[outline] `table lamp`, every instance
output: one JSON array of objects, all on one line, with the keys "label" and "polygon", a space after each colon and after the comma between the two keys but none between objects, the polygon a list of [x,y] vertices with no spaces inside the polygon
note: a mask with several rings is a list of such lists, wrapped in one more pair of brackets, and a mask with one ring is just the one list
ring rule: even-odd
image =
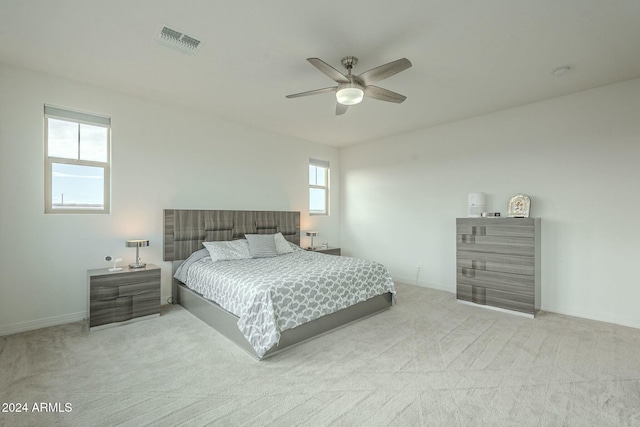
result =
[{"label": "table lamp", "polygon": [[126,240],[126,247],[136,247],[136,259],[135,263],[129,264],[129,267],[134,269],[138,268],[142,268],[146,267],[146,263],[140,262],[139,251],[139,247],[145,247],[149,246],[149,240],[139,239],[141,240]]},{"label": "table lamp", "polygon": [[316,231],[308,231],[307,230],[306,235],[311,237],[311,245],[309,248],[313,250],[314,249],[313,238],[318,235],[318,232]]}]

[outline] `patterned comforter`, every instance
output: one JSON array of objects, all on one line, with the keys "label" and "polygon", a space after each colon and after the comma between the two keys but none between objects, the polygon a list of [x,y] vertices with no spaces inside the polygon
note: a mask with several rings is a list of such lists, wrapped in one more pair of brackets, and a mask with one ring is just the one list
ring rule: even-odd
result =
[{"label": "patterned comforter", "polygon": [[270,348],[279,342],[281,332],[384,293],[391,292],[395,300],[395,288],[387,269],[379,263],[352,258],[322,254],[298,249],[294,252],[276,257],[214,262],[206,259],[194,263],[188,268],[186,285],[206,298],[215,302],[226,310],[239,317],[238,326],[259,357],[263,356]]}]

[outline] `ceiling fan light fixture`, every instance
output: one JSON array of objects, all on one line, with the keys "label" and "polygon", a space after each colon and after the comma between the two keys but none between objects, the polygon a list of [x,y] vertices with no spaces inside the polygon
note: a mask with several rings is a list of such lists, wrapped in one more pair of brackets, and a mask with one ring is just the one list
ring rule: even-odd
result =
[{"label": "ceiling fan light fixture", "polygon": [[349,85],[341,88],[336,92],[336,98],[338,103],[345,105],[354,105],[359,103],[363,100],[364,92],[361,88],[354,86]]}]

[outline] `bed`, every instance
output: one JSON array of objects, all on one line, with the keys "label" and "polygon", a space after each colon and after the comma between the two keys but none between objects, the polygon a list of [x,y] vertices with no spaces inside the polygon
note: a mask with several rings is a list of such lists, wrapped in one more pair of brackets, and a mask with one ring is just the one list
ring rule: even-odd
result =
[{"label": "bed", "polygon": [[[395,295],[393,283],[385,267],[378,263],[305,251],[300,248],[300,213],[287,211],[176,210],[164,210],[164,261],[173,261],[173,270],[182,280],[173,279],[173,303],[178,303],[258,360],[267,358],[289,347],[334,329],[385,310],[392,306]],[[202,242],[219,242],[238,243],[248,235],[273,235],[278,233],[284,238],[282,244],[290,246],[290,252],[276,257],[213,262],[197,252],[204,252]],[[242,301],[233,298],[247,298]]]}]

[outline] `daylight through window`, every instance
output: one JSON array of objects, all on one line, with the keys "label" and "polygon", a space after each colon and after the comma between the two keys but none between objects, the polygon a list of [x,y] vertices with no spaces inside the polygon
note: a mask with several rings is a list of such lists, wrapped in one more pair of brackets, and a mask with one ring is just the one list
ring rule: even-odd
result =
[{"label": "daylight through window", "polygon": [[101,116],[71,111],[45,105],[44,109],[45,125],[45,213],[109,213],[110,195],[110,118]]},{"label": "daylight through window", "polygon": [[315,159],[309,159],[309,211],[311,215],[329,215],[329,162]]}]

